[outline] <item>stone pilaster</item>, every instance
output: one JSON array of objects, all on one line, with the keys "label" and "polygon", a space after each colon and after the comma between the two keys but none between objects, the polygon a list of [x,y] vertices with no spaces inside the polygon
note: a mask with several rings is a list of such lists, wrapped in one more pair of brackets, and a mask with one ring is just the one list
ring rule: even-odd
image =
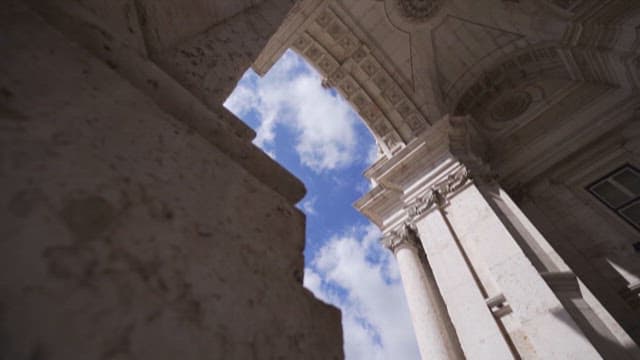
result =
[{"label": "stone pilaster", "polygon": [[[599,359],[600,355],[533,265],[519,244],[506,219],[494,210],[477,185],[491,183],[494,177],[486,161],[486,145],[482,138],[474,129],[472,120],[464,117],[446,117],[387,161],[377,163],[365,173],[379,185],[357,202],[355,206],[388,233],[393,229],[402,229],[403,223],[409,222],[415,224],[415,232],[405,226],[408,240],[387,237],[386,242],[395,252],[401,271],[414,322],[426,326],[420,307],[432,301],[427,296],[420,303],[414,293],[416,289],[425,287],[417,275],[407,275],[416,271],[416,245],[406,245],[419,238],[426,254],[427,289],[432,288],[446,305],[447,313],[465,356],[469,358],[566,358]],[[427,331],[416,328],[417,340],[427,347],[429,339]]]},{"label": "stone pilaster", "polygon": [[[489,287],[481,282],[477,267],[471,263],[466,249],[461,246],[460,240],[448,220],[446,211],[452,195],[469,187],[470,183],[466,169],[461,168],[447,177],[444,181],[436,185],[424,196],[417,199],[415,204],[409,207],[409,216],[413,218],[429,263],[450,316],[463,350],[467,357],[474,358],[513,359],[513,354],[510,345],[510,340],[503,335],[504,329],[499,321],[499,316],[493,310],[490,298],[497,298],[501,295],[496,287]],[[497,307],[506,309],[502,301]]]}]

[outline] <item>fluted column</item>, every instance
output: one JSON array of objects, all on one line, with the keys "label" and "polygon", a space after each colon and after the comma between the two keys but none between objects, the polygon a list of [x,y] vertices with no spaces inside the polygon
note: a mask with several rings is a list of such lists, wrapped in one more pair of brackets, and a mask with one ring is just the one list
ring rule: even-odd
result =
[{"label": "fluted column", "polygon": [[394,253],[396,257],[404,288],[420,353],[423,359],[463,359],[462,351],[447,313],[445,305],[441,297],[433,275],[428,265],[421,261],[419,241],[415,232],[410,226],[406,225],[399,230],[393,231],[383,238],[383,244]]}]

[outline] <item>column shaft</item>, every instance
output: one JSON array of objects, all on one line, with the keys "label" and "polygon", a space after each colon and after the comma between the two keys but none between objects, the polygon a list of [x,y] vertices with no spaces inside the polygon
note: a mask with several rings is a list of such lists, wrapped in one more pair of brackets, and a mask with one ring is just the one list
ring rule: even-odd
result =
[{"label": "column shaft", "polygon": [[391,247],[396,257],[417,340],[418,346],[423,359],[465,359],[463,355],[454,331],[447,314],[446,307],[439,293],[434,277],[430,270],[424,266],[419,254],[418,247],[409,240],[405,239]]}]

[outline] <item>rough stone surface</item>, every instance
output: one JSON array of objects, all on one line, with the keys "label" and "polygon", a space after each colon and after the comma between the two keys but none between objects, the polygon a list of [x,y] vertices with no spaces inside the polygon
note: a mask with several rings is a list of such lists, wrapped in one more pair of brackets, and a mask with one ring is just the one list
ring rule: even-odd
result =
[{"label": "rough stone surface", "polygon": [[[0,354],[2,359],[342,359],[340,312],[316,300],[301,284],[303,271],[304,218],[291,201],[256,177],[246,163],[234,160],[194,128],[166,111],[119,72],[116,64],[97,56],[55,29],[25,3],[12,1],[0,4],[0,69],[0,187]],[[230,131],[226,137],[237,137]]]},{"label": "rough stone surface", "polygon": [[251,64],[272,33],[277,29],[293,2],[289,0],[267,0],[256,6],[209,28],[195,36],[157,54],[158,61],[166,70],[197,96],[206,104],[212,107],[218,107],[226,98],[235,87],[235,83]]}]

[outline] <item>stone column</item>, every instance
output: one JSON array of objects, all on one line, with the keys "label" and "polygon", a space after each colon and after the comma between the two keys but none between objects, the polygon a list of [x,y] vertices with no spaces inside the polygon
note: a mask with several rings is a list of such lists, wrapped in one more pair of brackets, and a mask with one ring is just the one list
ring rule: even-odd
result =
[{"label": "stone column", "polygon": [[406,225],[398,231],[393,231],[383,238],[384,245],[393,252],[396,257],[419,349],[423,359],[465,359],[447,313],[445,305],[441,297],[436,283],[428,264],[423,264],[420,254],[421,249],[415,231]]},{"label": "stone column", "polygon": [[601,357],[575,322],[525,254],[507,228],[482,195],[474,183],[470,183],[465,187],[451,194],[446,204],[446,216],[463,247],[475,249],[469,253],[472,266],[486,268],[491,279],[514,311],[502,319],[512,340],[523,358],[531,357],[561,359],[600,359]]},{"label": "stone column", "polygon": [[424,313],[424,304],[446,305],[446,316],[456,331],[447,337],[457,339],[466,357],[472,359],[518,358],[581,359],[601,359],[600,355],[547,283],[520,245],[516,233],[510,231],[510,221],[494,209],[478,187],[479,178],[490,178],[491,171],[486,160],[486,144],[469,118],[446,117],[386,161],[375,164],[366,174],[378,185],[356,203],[356,207],[378,225],[386,234],[406,223],[416,224],[426,255],[424,275],[417,273],[418,256],[408,250],[401,237],[390,244],[398,259],[420,347],[425,349],[428,358],[442,358],[429,353],[432,338],[429,334],[443,330],[423,319],[437,320],[436,314]]}]

